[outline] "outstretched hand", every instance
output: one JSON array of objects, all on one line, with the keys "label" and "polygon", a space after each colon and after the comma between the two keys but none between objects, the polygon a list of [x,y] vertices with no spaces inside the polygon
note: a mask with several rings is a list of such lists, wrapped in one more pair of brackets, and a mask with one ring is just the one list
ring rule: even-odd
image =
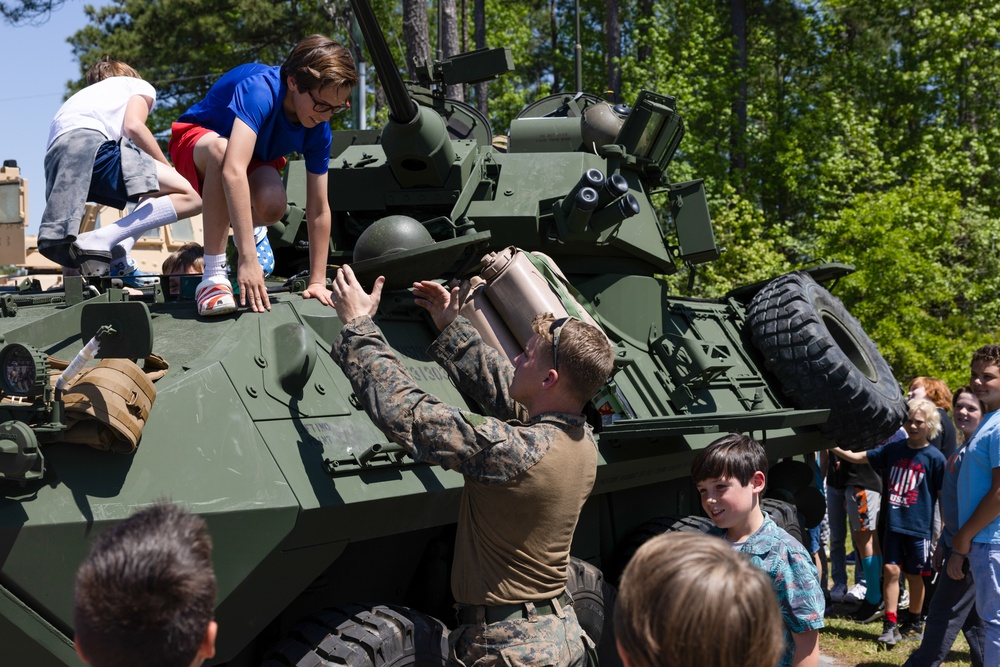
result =
[{"label": "outstretched hand", "polygon": [[371,294],[366,293],[349,266],[344,264],[338,271],[331,290],[338,315],[344,324],[354,319],[365,315],[373,316],[377,311],[385,278],[381,276],[375,281]]},{"label": "outstretched hand", "polygon": [[460,305],[459,292],[460,288],[456,286],[449,290],[439,283],[427,280],[413,283],[415,303],[429,312],[435,324],[439,330],[443,330],[452,323],[458,314]]}]

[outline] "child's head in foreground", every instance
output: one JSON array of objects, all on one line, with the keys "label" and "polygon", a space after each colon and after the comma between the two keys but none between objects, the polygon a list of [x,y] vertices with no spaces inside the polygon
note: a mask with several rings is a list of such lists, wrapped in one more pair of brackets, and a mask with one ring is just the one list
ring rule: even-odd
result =
[{"label": "child's head in foreground", "polygon": [[192,667],[213,656],[216,627],[213,617],[216,592],[216,581],[211,561],[212,543],[204,520],[172,504],[159,503],[142,510],[101,533],[77,573],[74,604],[75,645],[80,657],[96,667]]},{"label": "child's head in foreground", "polygon": [[754,566],[723,540],[699,533],[673,532],[652,538],[636,552],[622,575],[614,615],[614,627],[619,652],[626,667],[772,667],[779,662],[785,647],[782,620],[772,583],[765,573]]}]

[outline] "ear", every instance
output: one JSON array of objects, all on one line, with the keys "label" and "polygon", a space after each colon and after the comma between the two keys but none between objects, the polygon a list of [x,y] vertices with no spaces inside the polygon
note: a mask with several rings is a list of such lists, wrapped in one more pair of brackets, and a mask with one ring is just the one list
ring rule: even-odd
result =
[{"label": "ear", "polygon": [[616,646],[619,657],[620,657],[624,667],[630,667],[630,663],[627,655],[622,646],[620,642],[616,640]]},{"label": "ear", "polygon": [[554,369],[550,369],[547,373],[545,378],[542,383],[542,386],[547,389],[551,389],[555,386],[559,379],[558,371]]},{"label": "ear", "polygon": [[750,483],[753,491],[756,494],[763,492],[766,482],[765,474],[761,471],[755,471]]},{"label": "ear", "polygon": [[201,645],[198,651],[195,664],[198,665],[202,662],[215,656],[215,643],[217,634],[218,626],[216,621],[212,620],[208,625]]},{"label": "ear", "polygon": [[74,649],[81,661],[85,663],[89,663],[89,662],[84,653],[83,650],[77,641],[74,641]]},{"label": "ear", "polygon": [[298,88],[293,75],[289,74],[287,78],[286,84],[288,89],[293,91],[298,92]]}]

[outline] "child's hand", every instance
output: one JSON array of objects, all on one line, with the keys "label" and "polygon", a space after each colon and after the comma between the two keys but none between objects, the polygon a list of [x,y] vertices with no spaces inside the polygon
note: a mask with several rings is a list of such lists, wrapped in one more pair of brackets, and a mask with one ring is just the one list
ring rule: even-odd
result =
[{"label": "child's hand", "polygon": [[333,307],[335,305],[333,300],[332,291],[326,288],[325,284],[315,283],[310,283],[305,290],[301,294],[304,299],[314,298],[324,305]]},{"label": "child's hand", "polygon": [[241,254],[237,270],[237,279],[240,291],[240,306],[246,306],[248,301],[253,312],[262,312],[270,310],[270,303],[264,279],[263,270],[255,254],[250,254],[246,261]]},{"label": "child's hand", "polygon": [[963,568],[971,546],[971,539],[961,538],[960,533],[955,535],[952,541],[952,552],[948,560],[946,572],[950,578],[957,581],[963,579],[965,575]]}]

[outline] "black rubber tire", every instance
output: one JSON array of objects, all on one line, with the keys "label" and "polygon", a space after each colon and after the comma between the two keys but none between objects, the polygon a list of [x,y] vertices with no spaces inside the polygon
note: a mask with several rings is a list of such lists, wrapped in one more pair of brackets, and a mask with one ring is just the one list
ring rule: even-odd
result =
[{"label": "black rubber tire", "polygon": [[826,436],[845,448],[856,450],[868,449],[882,443],[899,428],[905,418],[906,406],[900,387],[877,347],[842,303],[806,273],[796,271],[773,280],[754,296],[747,310],[747,321],[754,345],[763,353],[765,365],[778,379],[786,396],[800,409],[830,409],[830,418],[820,429]]},{"label": "black rubber tire", "polygon": [[774,498],[761,498],[761,509],[768,513],[768,514],[778,527],[782,528],[801,544],[808,552],[808,546],[806,537],[809,533],[803,528],[798,511],[793,504]]},{"label": "black rubber tire", "polygon": [[651,538],[666,532],[680,531],[685,532],[701,532],[706,533],[715,526],[708,517],[693,516],[664,516],[651,519],[641,524],[623,538],[616,548],[612,581],[618,583],[625,568],[639,547]]},{"label": "black rubber tire", "polygon": [[308,617],[293,627],[288,636],[281,640],[265,657],[262,667],[328,667],[333,666],[364,667],[442,667],[447,664],[448,657],[447,626],[437,619],[404,607],[384,605],[373,606],[349,605],[326,610]]},{"label": "black rubber tire", "polygon": [[588,562],[572,557],[570,561],[567,588],[573,599],[573,607],[581,626],[595,644],[601,667],[616,667],[622,664],[617,652],[613,628],[613,612],[617,595],[617,589],[606,581],[601,570]]}]

